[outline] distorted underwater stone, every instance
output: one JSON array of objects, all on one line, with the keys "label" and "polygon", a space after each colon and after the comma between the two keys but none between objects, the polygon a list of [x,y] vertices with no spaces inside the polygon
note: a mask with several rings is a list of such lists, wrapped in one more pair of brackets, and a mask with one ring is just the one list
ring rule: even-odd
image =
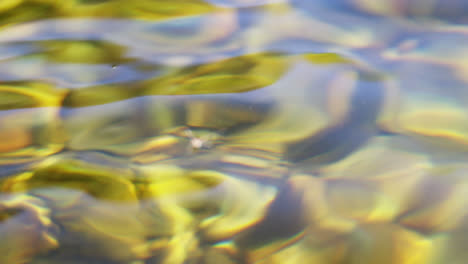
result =
[{"label": "distorted underwater stone", "polygon": [[[284,71],[283,58],[277,56],[259,55],[242,58],[237,58],[221,63],[210,64],[181,70],[182,75],[178,74],[176,78],[171,74],[144,85],[142,90],[137,91],[131,89],[107,86],[93,87],[74,90],[65,98],[65,104],[70,107],[83,106],[81,102],[91,105],[106,103],[114,103],[105,105],[86,108],[75,108],[64,110],[65,115],[64,119],[65,127],[70,133],[70,146],[76,149],[91,148],[107,149],[112,148],[117,149],[113,145],[130,143],[143,135],[151,135],[178,126],[191,126],[224,131],[247,125],[255,124],[263,120],[273,103],[269,96],[260,94],[253,97],[247,94],[243,95],[231,95],[234,93],[264,87],[274,80],[268,80],[270,72]],[[244,71],[251,73],[253,78],[262,78],[263,73],[268,78],[257,83],[240,81],[238,88],[228,86],[232,84],[237,85],[230,79],[244,78]],[[141,106],[142,113],[136,108],[134,113],[125,113],[129,116],[127,120],[123,120],[121,110],[124,105],[132,106],[133,102]],[[95,109],[101,109],[102,121],[95,118],[94,126],[90,122],[90,116],[84,113],[95,113]],[[111,136],[105,131],[118,130],[117,128],[124,128],[133,130],[133,132],[119,132],[119,135]],[[109,119],[108,115],[118,116],[121,121],[112,122],[112,126],[103,120]],[[142,94],[157,94],[161,95],[122,101]],[[208,76],[216,82],[220,80],[229,85],[219,84],[211,84],[207,86]],[[196,75],[201,75],[199,82],[202,86],[196,85]],[[175,92],[182,95],[171,98],[167,96]],[[216,93],[220,95],[194,95],[192,94]],[[220,79],[211,75],[203,77],[210,72],[218,75]],[[271,63],[278,64],[278,69],[273,68]],[[274,73],[273,78],[279,78],[278,73]],[[212,87],[209,91],[203,87]],[[127,121],[135,125],[127,125]],[[83,127],[83,121],[88,124]],[[144,131],[141,127],[149,129]],[[86,127],[86,132],[81,128]]]},{"label": "distorted underwater stone", "polygon": [[[145,116],[141,114],[142,109],[139,109],[139,99],[120,101],[115,103],[86,107],[65,109],[62,111],[64,127],[67,133],[67,139],[66,146],[71,149],[76,150],[104,150],[125,155],[133,154],[142,145],[137,143],[147,132],[145,129],[146,123]],[[127,107],[132,110],[126,110]]]},{"label": "distorted underwater stone", "polygon": [[258,124],[269,116],[274,105],[273,99],[263,94],[260,90],[243,94],[187,95],[182,95],[174,97],[166,96],[155,96],[147,97],[142,101],[148,105],[146,109],[148,126],[154,134],[161,133],[169,133],[174,134],[174,129],[186,127],[180,132],[176,132],[178,136],[188,139],[194,139],[199,138],[203,140],[213,141],[225,134],[233,133]]},{"label": "distorted underwater stone", "polygon": [[47,208],[44,202],[33,196],[22,193],[16,194],[8,194],[0,196],[0,232],[2,239],[0,247],[0,259],[1,263],[21,264],[29,263],[37,254],[44,254],[59,247],[60,244],[56,237],[58,228],[51,220],[51,210]]},{"label": "distorted underwater stone", "polygon": [[[200,221],[199,226],[203,240],[212,242],[224,240],[233,236],[259,221],[262,217],[262,213],[275,194],[274,188],[260,185],[249,181],[233,179],[228,175],[213,171],[184,170],[178,167],[163,165],[154,166],[144,165],[140,169],[145,177],[135,184],[143,200],[153,201],[157,204],[161,204],[161,210],[167,211],[169,216],[173,210],[175,215],[182,214],[174,223],[190,216]],[[181,213],[186,209],[188,213]],[[175,211],[171,208],[180,208]]]},{"label": "distorted underwater stone", "polygon": [[[237,241],[239,247],[246,250],[244,258],[249,263],[295,263],[299,262],[314,263],[341,263],[345,258],[348,247],[344,238],[352,232],[357,224],[351,219],[341,219],[330,213],[331,209],[327,200],[325,180],[314,178],[309,175],[302,174],[292,176],[288,181],[287,185],[269,206],[266,216],[257,226],[253,226],[250,235],[255,235],[241,243],[242,239]],[[284,189],[288,190],[285,197]],[[249,229],[246,233],[248,238]],[[282,207],[278,208],[281,203]]]},{"label": "distorted underwater stone", "polygon": [[288,180],[292,186],[294,191],[301,195],[302,195],[301,201],[302,211],[300,218],[305,222],[308,227],[317,226],[321,224],[319,222],[325,219],[328,213],[328,206],[326,202],[326,182],[322,179],[306,174],[295,174],[290,176]]},{"label": "distorted underwater stone", "polygon": [[[412,198],[415,194],[415,190],[424,178],[431,173],[433,165],[428,156],[423,154],[423,150],[416,145],[412,146],[406,138],[397,136],[389,137],[381,136],[373,139],[365,146],[346,158],[336,163],[325,166],[317,170],[317,175],[325,178],[331,185],[332,189],[337,188],[334,197],[338,211],[342,209],[346,217],[358,217],[362,222],[389,221],[406,211]],[[334,183],[341,183],[333,188]],[[360,207],[363,211],[357,210]],[[345,213],[348,209],[349,214]]]},{"label": "distorted underwater stone", "polygon": [[227,178],[221,187],[218,200],[219,206],[217,214],[203,220],[200,225],[204,239],[208,241],[219,241],[227,239],[248,229],[261,221],[268,207],[268,205],[275,197],[276,191],[273,187],[263,186],[249,181],[232,179]]},{"label": "distorted underwater stone", "polygon": [[[312,264],[327,263],[335,264],[346,262],[345,254],[348,247],[342,238],[327,244],[315,247],[308,242],[308,235],[307,235],[295,243],[281,249],[269,255],[261,257],[255,263],[268,264],[279,264],[308,263]],[[313,237],[313,234],[309,235]],[[254,260],[257,260],[255,257]]]},{"label": "distorted underwater stone", "polygon": [[263,184],[276,184],[282,182],[284,178],[288,176],[288,170],[278,153],[280,153],[269,149],[262,148],[262,146],[250,148],[245,148],[245,144],[238,147],[228,144],[218,148],[224,151],[212,155],[212,159],[217,156],[219,156],[219,161],[210,163],[218,170],[233,176],[252,181],[257,181]]},{"label": "distorted underwater stone", "polygon": [[401,177],[417,177],[426,174],[432,166],[429,156],[423,153],[424,149],[411,142],[410,139],[403,136],[378,136],[369,141],[366,145],[341,161],[320,168],[316,171],[320,176],[333,179],[346,179],[381,180]]},{"label": "distorted underwater stone", "polygon": [[[383,76],[378,73],[355,69],[355,72],[347,73],[346,78],[334,82],[331,91],[333,96],[338,99],[330,99],[328,109],[338,109],[336,110],[331,110],[330,124],[302,139],[292,141],[286,143],[284,151],[284,159],[294,164],[296,168],[308,170],[314,170],[314,167],[331,163],[341,160],[363,146],[379,132],[376,123],[384,107],[383,100],[386,91]],[[346,79],[354,80],[353,85],[347,84]],[[344,96],[338,92],[343,89],[344,91]],[[341,104],[347,105],[344,107],[335,107]]]},{"label": "distorted underwater stone", "polygon": [[291,57],[276,53],[270,53],[264,52],[244,55],[232,58],[222,59],[218,61],[192,66],[184,67],[171,72],[167,75],[145,81],[142,83],[143,87],[141,93],[145,95],[170,95],[236,93],[245,92],[265,87],[274,83],[286,72],[291,61]]},{"label": "distorted underwater stone", "polygon": [[182,264],[188,261],[195,261],[199,259],[202,255],[202,251],[198,247],[198,238],[193,230],[188,232],[180,232],[172,237],[168,243],[168,249],[162,261],[150,262],[156,264],[160,263],[171,264],[173,263],[178,264]]},{"label": "distorted underwater stone", "polygon": [[113,201],[101,199],[97,200],[79,188],[73,188],[69,186],[44,186],[37,187],[34,193],[46,201],[53,211],[52,220],[62,228],[58,236],[60,246],[52,255],[76,256],[77,259],[88,257],[103,261],[112,260],[118,262],[136,260],[150,257],[150,247],[146,242],[146,234],[151,231],[146,229],[139,217],[140,207],[138,203],[120,203],[115,200]]},{"label": "distorted underwater stone", "polygon": [[346,242],[348,245],[348,250],[346,253],[346,259],[347,263],[357,264],[378,263],[402,263],[406,264],[413,263],[428,263],[438,255],[440,249],[445,240],[438,237],[427,237],[394,224],[390,223],[376,223],[378,224],[363,225],[356,229],[351,235],[347,237]]},{"label": "distorted underwater stone", "polygon": [[39,164],[32,175],[14,180],[8,184],[8,192],[25,192],[42,188],[54,188],[58,187],[78,190],[100,199],[114,201],[137,201],[137,195],[134,187],[131,182],[134,177],[134,173],[122,159],[111,157],[101,153],[85,152],[68,153],[64,153],[55,155],[46,159]]},{"label": "distorted underwater stone", "polygon": [[414,186],[411,197],[407,199],[407,208],[398,218],[399,224],[423,233],[434,234],[453,231],[463,224],[468,214],[464,208],[466,208],[468,201],[466,194],[468,190],[468,182],[465,178],[467,167],[464,163],[455,163],[453,164],[441,165],[431,170],[428,175],[421,180],[418,184]]},{"label": "distorted underwater stone", "polygon": [[[236,144],[243,144],[251,146],[273,146],[277,145],[281,146],[288,141],[299,140],[308,136],[312,135],[331,124],[339,122],[349,109],[349,98],[346,96],[351,93],[355,79],[351,69],[338,65],[317,66],[298,59],[284,76],[274,84],[261,90],[260,91],[278,101],[273,110],[266,120],[251,128],[236,134],[228,139]],[[339,110],[331,106],[336,103],[332,98],[339,94],[344,97],[344,103]],[[336,82],[340,77],[350,82]],[[328,88],[335,87],[332,89],[323,89],[323,85]],[[291,86],[292,81],[295,85]]]},{"label": "distorted underwater stone", "polygon": [[[228,133],[258,124],[270,115],[277,99],[274,94],[269,94],[265,87],[281,77],[282,72],[286,70],[286,66],[289,62],[290,58],[272,54],[257,54],[190,68],[184,68],[177,72],[162,77],[147,85],[148,90],[144,88],[143,93],[149,95],[142,102],[147,104],[148,126],[156,133],[178,126],[186,126],[196,128],[212,130],[219,133]],[[258,80],[244,82],[242,78],[258,78]],[[167,96],[175,93],[176,96]]]},{"label": "distorted underwater stone", "polygon": [[466,67],[465,58],[467,53],[463,44],[454,48],[448,44],[452,42],[463,43],[467,41],[463,33],[442,27],[439,34],[420,29],[421,35],[415,38],[404,38],[396,46],[383,51],[382,56],[393,63],[398,62],[399,66],[393,70],[398,77],[396,84],[398,91],[398,101],[393,108],[393,117],[382,123],[384,127],[392,132],[410,134],[419,137],[425,137],[441,147],[445,145],[454,148],[458,145],[465,148],[467,129],[465,125],[467,117],[466,110],[464,106],[467,99],[466,86]]},{"label": "distorted underwater stone", "polygon": [[44,188],[37,188],[31,191],[36,196],[43,200],[52,211],[52,221],[64,228],[57,236],[61,246],[42,258],[53,263],[63,261],[74,263],[73,261],[83,261],[83,263],[100,263],[108,261],[119,263],[139,263],[144,260],[149,261],[155,257],[159,261],[163,258],[165,262],[156,262],[157,263],[181,263],[189,256],[181,253],[187,248],[197,249],[197,239],[192,235],[196,223],[191,213],[174,202],[167,200],[153,200],[144,198],[141,202],[134,202],[98,199],[79,189],[69,189],[69,187],[55,186]]},{"label": "distorted underwater stone", "polygon": [[388,119],[387,122],[382,123],[384,127],[392,132],[406,134],[424,139],[425,138],[430,139],[434,144],[443,143],[456,148],[456,144],[462,147],[466,147],[467,142],[468,129],[466,125],[468,118],[468,114],[463,105],[464,95],[457,97],[440,91],[432,93],[425,91],[416,91],[400,91],[400,101],[398,108],[393,109],[393,118]]},{"label": "distorted underwater stone", "polygon": [[232,98],[224,97],[219,97],[219,100],[215,99],[211,102],[208,98],[207,102],[201,98],[198,101],[195,97],[193,101],[189,101],[185,106],[187,113],[186,120],[186,124],[191,127],[200,127],[224,131],[233,129],[237,126],[251,126],[261,122],[268,114],[269,107],[269,102],[265,103],[262,102],[249,104],[248,100],[236,102],[235,96],[229,96]]},{"label": "distorted underwater stone", "polygon": [[150,244],[152,250],[158,250],[166,247],[166,243],[163,242],[176,234],[194,229],[197,223],[196,215],[195,215],[176,201],[168,199],[153,199],[148,197],[144,197],[141,202],[140,210],[138,213],[138,217],[144,225],[146,230],[146,235],[151,245]]},{"label": "distorted underwater stone", "polygon": [[64,92],[47,85],[39,83],[13,84],[0,86],[0,157],[5,158],[24,158],[41,157],[53,154],[63,148],[65,136],[59,115],[59,106],[64,94]]},{"label": "distorted underwater stone", "polygon": [[[143,178],[136,182],[138,190],[142,199],[151,199],[167,201],[171,201],[185,208],[198,209],[202,210],[210,207],[209,204],[213,194],[216,198],[216,190],[212,195],[210,191],[217,189],[220,185],[224,185],[227,176],[216,171],[186,170],[176,166],[170,165],[159,165],[153,166],[150,165],[140,168]],[[215,199],[213,202],[218,203]]]},{"label": "distorted underwater stone", "polygon": [[328,208],[331,214],[340,217],[358,220],[361,222],[372,221],[381,210],[384,213],[393,209],[390,201],[386,201],[384,196],[379,191],[374,184],[362,181],[342,180],[328,180],[326,183],[326,188],[325,192]]},{"label": "distorted underwater stone", "polygon": [[308,217],[304,214],[310,214],[309,205],[305,198],[307,190],[301,184],[305,182],[297,178],[292,178],[279,186],[277,194],[266,208],[263,218],[258,222],[235,237],[235,241],[244,256],[246,262],[255,262],[275,253],[276,252],[297,242],[304,238],[306,234],[306,230],[310,224]]}]

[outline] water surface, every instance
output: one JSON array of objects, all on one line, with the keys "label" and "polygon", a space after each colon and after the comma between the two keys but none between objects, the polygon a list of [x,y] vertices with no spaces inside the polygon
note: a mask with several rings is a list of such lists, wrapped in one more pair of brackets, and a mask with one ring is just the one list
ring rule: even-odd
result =
[{"label": "water surface", "polygon": [[468,262],[468,88],[468,4],[464,0],[435,1],[346,0],[324,1],[292,0],[75,0],[71,1],[1,0],[0,9],[0,263],[23,264],[87,263],[104,264],[233,264],[334,263],[338,264],[395,263],[459,264]]}]

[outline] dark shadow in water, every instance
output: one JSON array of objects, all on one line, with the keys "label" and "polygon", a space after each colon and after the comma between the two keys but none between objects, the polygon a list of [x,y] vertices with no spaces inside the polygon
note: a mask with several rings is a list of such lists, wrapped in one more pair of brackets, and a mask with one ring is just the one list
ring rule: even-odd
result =
[{"label": "dark shadow in water", "polygon": [[382,83],[378,80],[367,79],[367,76],[362,75],[357,88],[351,100],[351,108],[344,122],[333,125],[308,138],[289,144],[285,154],[285,159],[290,162],[295,163],[306,163],[311,165],[331,163],[339,160],[345,157],[364,144],[373,136],[378,132],[375,122],[379,114],[384,93]]}]

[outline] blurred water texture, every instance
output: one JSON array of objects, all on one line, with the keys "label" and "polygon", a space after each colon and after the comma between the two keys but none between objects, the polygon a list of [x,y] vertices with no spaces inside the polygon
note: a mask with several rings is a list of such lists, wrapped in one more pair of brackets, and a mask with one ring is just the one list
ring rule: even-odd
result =
[{"label": "blurred water texture", "polygon": [[459,264],[468,262],[468,1],[461,0],[155,0],[0,0],[0,263],[17,264],[91,263],[98,264],[286,264],[291,263],[381,264]]}]

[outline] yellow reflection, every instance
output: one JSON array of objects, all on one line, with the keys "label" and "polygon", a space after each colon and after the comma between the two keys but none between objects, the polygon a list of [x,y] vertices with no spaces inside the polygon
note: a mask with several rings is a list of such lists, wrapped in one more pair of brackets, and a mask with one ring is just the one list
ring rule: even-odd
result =
[{"label": "yellow reflection", "polygon": [[52,156],[39,164],[31,176],[26,178],[22,177],[14,178],[8,183],[9,187],[8,191],[15,192],[28,191],[38,188],[47,188],[60,187],[81,190],[101,199],[120,201],[134,201],[137,199],[134,187],[130,181],[133,177],[133,173],[130,169],[117,165],[117,161],[102,155],[89,153],[89,156],[94,158],[98,161],[116,165],[115,167],[109,167],[98,163],[88,162],[84,160],[80,160],[79,156],[73,156],[73,153]]},{"label": "yellow reflection", "polygon": [[248,91],[264,87],[273,83],[280,78],[288,66],[289,58],[278,54],[258,53],[259,54],[246,55],[197,66],[189,67],[180,72],[176,72],[160,78],[144,82],[144,87],[142,93],[146,95],[154,95],[158,94],[165,95],[198,94],[236,93]]}]

